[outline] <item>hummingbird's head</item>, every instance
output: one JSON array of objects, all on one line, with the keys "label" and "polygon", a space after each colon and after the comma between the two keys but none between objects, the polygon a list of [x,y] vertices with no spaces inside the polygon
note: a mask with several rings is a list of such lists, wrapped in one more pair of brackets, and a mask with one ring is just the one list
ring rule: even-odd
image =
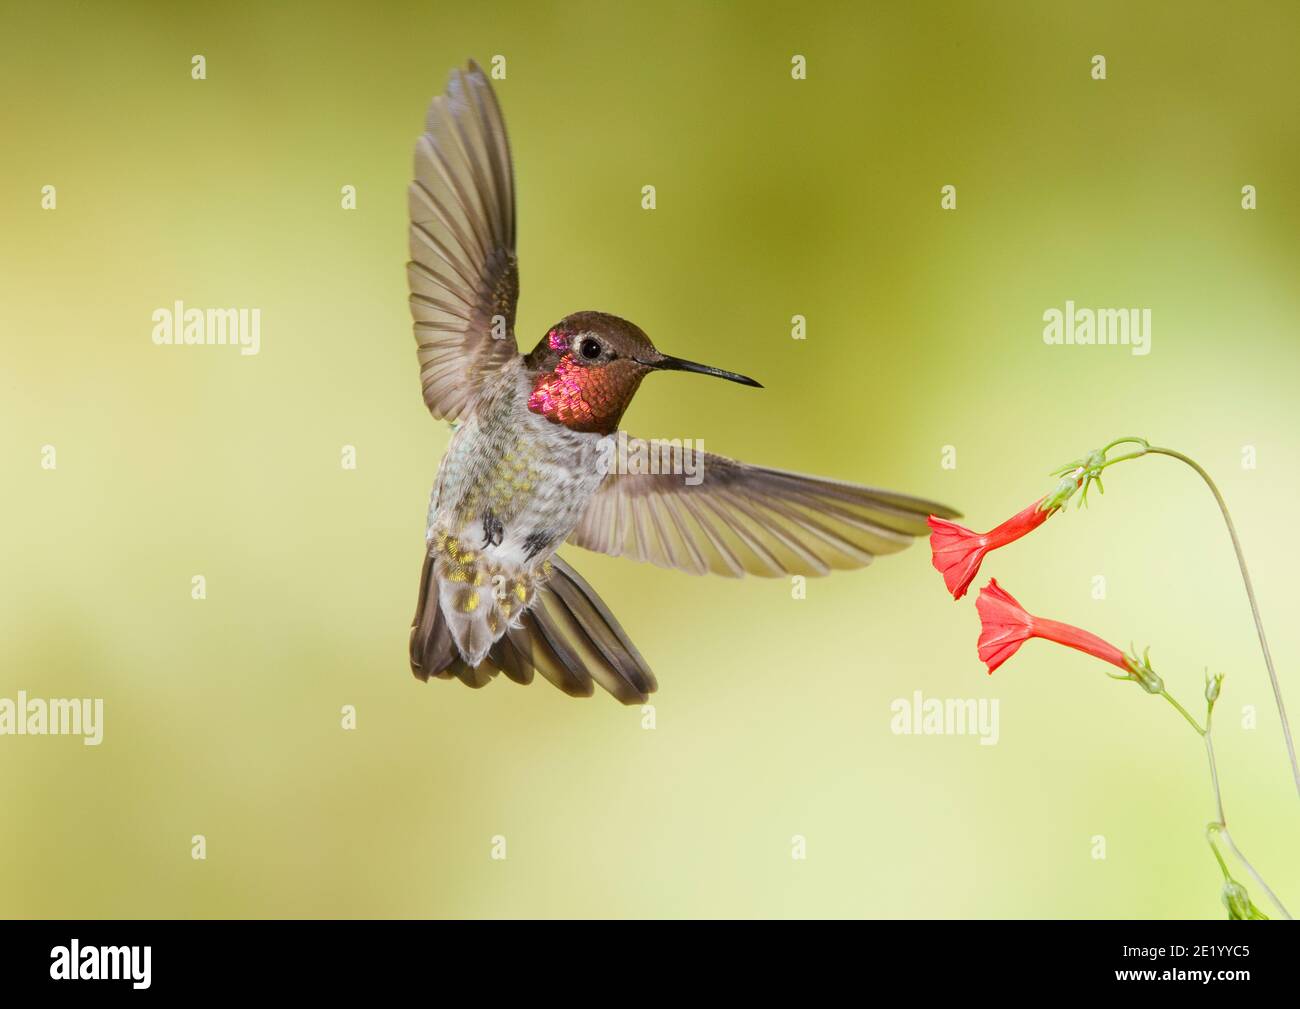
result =
[{"label": "hummingbird's head", "polygon": [[658,370],[692,371],[759,388],[761,384],[744,376],[662,354],[639,327],[624,319],[600,312],[586,311],[571,314],[551,328],[524,361],[534,383],[528,405],[530,410],[576,431],[609,434],[616,430],[622,416],[646,374]]}]

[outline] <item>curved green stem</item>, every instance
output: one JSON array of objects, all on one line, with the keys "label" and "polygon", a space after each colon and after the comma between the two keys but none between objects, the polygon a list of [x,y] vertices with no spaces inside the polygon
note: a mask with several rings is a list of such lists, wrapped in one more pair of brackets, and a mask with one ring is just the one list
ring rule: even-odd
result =
[{"label": "curved green stem", "polygon": [[[1165,690],[1161,690],[1159,695],[1166,699],[1184,718],[1193,728],[1198,734],[1208,739],[1208,730],[1202,728],[1199,724],[1182,705]],[[1217,791],[1217,776],[1216,778],[1216,793]]]},{"label": "curved green stem", "polygon": [[[1248,568],[1237,532],[1224,498],[1207,471],[1187,455],[1172,449],[1151,446],[1144,439],[1130,436],[1116,439],[1086,458],[1057,471],[1056,475],[1068,474],[1057,491],[1059,498],[1053,509],[1060,508],[1078,486],[1082,486],[1085,497],[1088,485],[1095,481],[1101,489],[1100,473],[1111,465],[1152,454],[1164,455],[1183,462],[1200,476],[1215,497],[1230,537],[1250,606],[1278,711],[1296,788],[1300,794],[1300,770],[1279,683],[1267,641]],[[1147,679],[1138,675],[1143,670],[1150,672],[1144,658],[1141,666],[1133,665],[1131,676],[1120,676],[1107,672],[1114,679],[1130,679],[1164,698],[1202,738],[1206,751],[1218,819],[1207,826],[1206,838],[1226,881],[1224,885],[1235,884],[1217,843],[1220,838],[1246,869],[1255,883],[1285,918],[1291,919],[1290,913],[1236,845],[1228,830],[1212,737],[1212,719],[1222,675],[1212,678],[1206,673],[1206,719],[1204,728],[1164,687],[1154,673],[1150,682],[1160,686],[1158,690],[1152,689]],[[1137,449],[1111,459],[1104,458],[1110,450],[1124,444],[1137,444]],[[1252,903],[1250,917],[1266,917]],[[1230,915],[1235,916],[1230,905]]]},{"label": "curved green stem", "polygon": [[1179,460],[1191,468],[1200,476],[1212,493],[1220,509],[1232,543],[1256,627],[1257,633],[1279,715],[1297,794],[1300,795],[1300,769],[1279,683],[1266,637],[1253,586],[1239,538],[1224,498],[1210,475],[1194,460],[1182,453],[1172,449],[1151,446],[1147,451],[1152,454],[1160,454]]},{"label": "curved green stem", "polygon": [[1133,459],[1140,458],[1148,453],[1148,449],[1141,449],[1108,460],[1100,465],[1095,467],[1094,471],[1098,473],[1110,466],[1114,464]]},{"label": "curved green stem", "polygon": [[[1254,881],[1287,920],[1293,920],[1291,915],[1259,874],[1236,846],[1227,828],[1223,823],[1219,822],[1210,825],[1212,832],[1221,837],[1228,847],[1247,870]],[[1210,842],[1212,849],[1215,847],[1212,839]],[[1223,865],[1221,857],[1219,864]],[[1218,858],[1217,849],[1215,853]]]},{"label": "curved green stem", "polygon": [[1225,881],[1232,879],[1230,870],[1216,843],[1216,837],[1222,823],[1217,821],[1207,825],[1206,832],[1206,839],[1219,866]]},{"label": "curved green stem", "polygon": [[1208,842],[1226,880],[1231,880],[1230,872],[1216,844],[1216,838],[1221,837],[1261,890],[1286,919],[1291,920],[1290,913],[1233,840],[1228,830],[1211,731],[1214,701],[1208,703],[1205,729],[1201,728],[1187,711],[1168,693],[1162,691],[1162,696],[1174,706],[1203,738],[1207,756],[1213,794],[1216,807],[1217,820],[1208,825],[1206,834]]},{"label": "curved green stem", "polygon": [[1135,436],[1125,436],[1113,440],[1100,450],[1101,454],[1104,456],[1113,448],[1122,444],[1139,444],[1146,448],[1149,444],[1146,439]]}]

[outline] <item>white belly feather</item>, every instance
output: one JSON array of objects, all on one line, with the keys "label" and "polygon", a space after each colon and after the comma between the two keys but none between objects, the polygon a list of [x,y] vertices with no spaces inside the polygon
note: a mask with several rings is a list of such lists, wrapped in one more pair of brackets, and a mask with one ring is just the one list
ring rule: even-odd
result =
[{"label": "white belly feather", "polygon": [[434,557],[442,611],[461,654],[472,665],[478,665],[509,624],[516,623],[549,573],[547,561],[576,525],[605,475],[599,465],[601,435],[572,431],[526,409],[530,386],[521,366],[513,361],[481,398],[474,411],[456,431],[438,472],[431,500],[427,533],[428,549]]}]

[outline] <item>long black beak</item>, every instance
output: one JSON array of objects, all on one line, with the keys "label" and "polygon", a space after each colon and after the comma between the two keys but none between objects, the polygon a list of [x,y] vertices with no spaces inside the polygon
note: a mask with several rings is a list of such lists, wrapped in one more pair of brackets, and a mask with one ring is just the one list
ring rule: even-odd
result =
[{"label": "long black beak", "polygon": [[642,363],[658,370],[670,370],[690,372],[709,375],[751,387],[762,388],[760,383],[743,375],[690,361],[669,356],[663,356],[660,360]]}]

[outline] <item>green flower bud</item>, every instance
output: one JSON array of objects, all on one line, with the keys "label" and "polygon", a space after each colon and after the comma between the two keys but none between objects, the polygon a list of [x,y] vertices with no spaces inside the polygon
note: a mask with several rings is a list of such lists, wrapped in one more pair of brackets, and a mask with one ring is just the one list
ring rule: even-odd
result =
[{"label": "green flower bud", "polygon": [[1224,884],[1221,893],[1221,900],[1228,912],[1229,920],[1267,920],[1267,916],[1250,900],[1247,890],[1243,885],[1232,879],[1227,879]]},{"label": "green flower bud", "polygon": [[1150,694],[1157,695],[1163,693],[1164,687],[1162,678],[1155,673],[1149,662],[1149,648],[1140,659],[1135,651],[1126,658],[1131,677]]},{"label": "green flower bud", "polygon": [[1083,474],[1082,468],[1077,468],[1064,474],[1053,491],[1043,499],[1039,506],[1040,510],[1050,512],[1054,511],[1064,506],[1080,486]]}]

